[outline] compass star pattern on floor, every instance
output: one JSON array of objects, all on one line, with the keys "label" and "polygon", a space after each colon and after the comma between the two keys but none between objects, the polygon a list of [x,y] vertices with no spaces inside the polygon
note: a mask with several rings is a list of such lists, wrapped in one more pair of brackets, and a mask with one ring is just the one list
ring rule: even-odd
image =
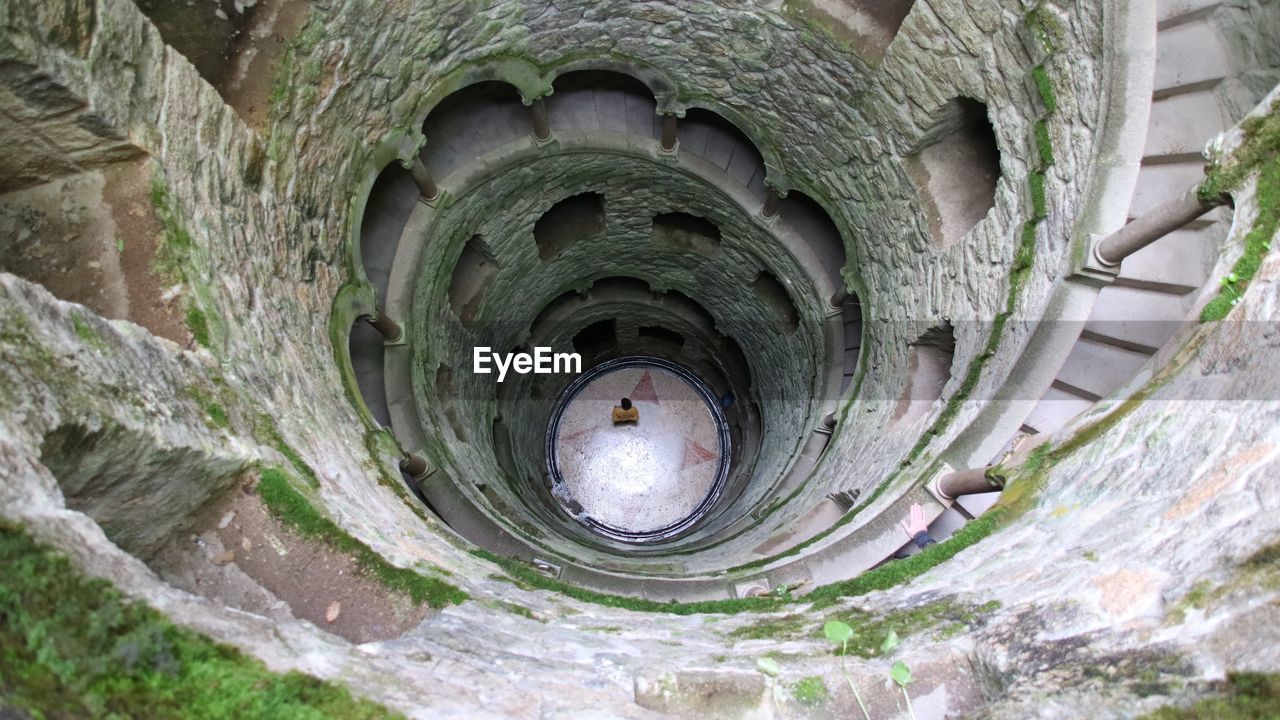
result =
[{"label": "compass star pattern on floor", "polygon": [[[593,379],[564,409],[556,439],[558,466],[568,493],[594,521],[626,532],[649,532],[673,525],[694,512],[714,487],[723,451],[713,416],[705,400],[682,377],[658,367],[624,367]],[[639,422],[614,425],[610,413],[623,397],[628,397],[639,411]]]}]

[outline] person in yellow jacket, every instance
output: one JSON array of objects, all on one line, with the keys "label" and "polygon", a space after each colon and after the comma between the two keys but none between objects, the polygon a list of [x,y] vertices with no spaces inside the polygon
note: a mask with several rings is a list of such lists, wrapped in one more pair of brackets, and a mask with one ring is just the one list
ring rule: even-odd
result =
[{"label": "person in yellow jacket", "polygon": [[619,406],[615,406],[612,410],[612,420],[614,424],[630,422],[638,422],[639,417],[638,410],[629,399],[624,397]]}]

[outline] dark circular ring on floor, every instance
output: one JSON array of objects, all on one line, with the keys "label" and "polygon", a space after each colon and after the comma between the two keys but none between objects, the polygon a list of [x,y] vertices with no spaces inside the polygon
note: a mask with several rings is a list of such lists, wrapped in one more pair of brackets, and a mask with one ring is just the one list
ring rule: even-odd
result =
[{"label": "dark circular ring on floor", "polygon": [[[545,449],[552,494],[566,513],[597,534],[627,543],[652,543],[671,539],[692,528],[717,502],[729,473],[732,454],[729,427],[719,400],[700,378],[677,363],[649,356],[626,356],[601,363],[576,378],[557,398],[545,435]],[[636,422],[613,423],[611,407],[630,394],[640,417]]]}]

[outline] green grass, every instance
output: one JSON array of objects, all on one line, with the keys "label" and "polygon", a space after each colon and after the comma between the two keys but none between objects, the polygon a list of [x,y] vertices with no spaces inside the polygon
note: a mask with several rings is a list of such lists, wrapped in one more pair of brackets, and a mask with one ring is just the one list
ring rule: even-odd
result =
[{"label": "green grass", "polygon": [[1143,720],[1252,720],[1280,718],[1280,674],[1242,673],[1230,673],[1217,696],[1203,699],[1187,708],[1165,707],[1143,716]]},{"label": "green grass", "polygon": [[0,715],[42,718],[138,718],[216,720],[224,718],[310,720],[329,718],[357,720],[400,717],[380,705],[353,698],[343,686],[298,673],[278,674],[233,648],[174,625],[147,605],[128,599],[103,580],[86,578],[61,554],[37,543],[20,527],[0,523],[0,648]]},{"label": "green grass", "polygon": [[302,535],[319,541],[336,550],[351,555],[362,571],[389,590],[405,594],[416,603],[426,603],[432,607],[443,607],[466,601],[470,597],[456,586],[438,579],[425,576],[417,572],[392,565],[366,545],[348,534],[316,510],[306,498],[295,488],[284,473],[274,468],[262,470],[258,491],[268,510],[282,522]]}]

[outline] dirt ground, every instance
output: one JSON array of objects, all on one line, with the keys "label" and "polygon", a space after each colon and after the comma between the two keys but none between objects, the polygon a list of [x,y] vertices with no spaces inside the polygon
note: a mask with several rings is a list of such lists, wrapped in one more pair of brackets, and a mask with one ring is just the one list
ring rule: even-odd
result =
[{"label": "dirt ground", "polygon": [[272,517],[248,482],[206,508],[197,519],[194,530],[180,535],[148,562],[161,577],[177,587],[239,609],[277,619],[290,616],[306,620],[349,641],[360,643],[397,638],[435,611],[426,605],[416,606],[405,596],[389,591],[362,573],[351,558],[320,543],[301,537]]}]

